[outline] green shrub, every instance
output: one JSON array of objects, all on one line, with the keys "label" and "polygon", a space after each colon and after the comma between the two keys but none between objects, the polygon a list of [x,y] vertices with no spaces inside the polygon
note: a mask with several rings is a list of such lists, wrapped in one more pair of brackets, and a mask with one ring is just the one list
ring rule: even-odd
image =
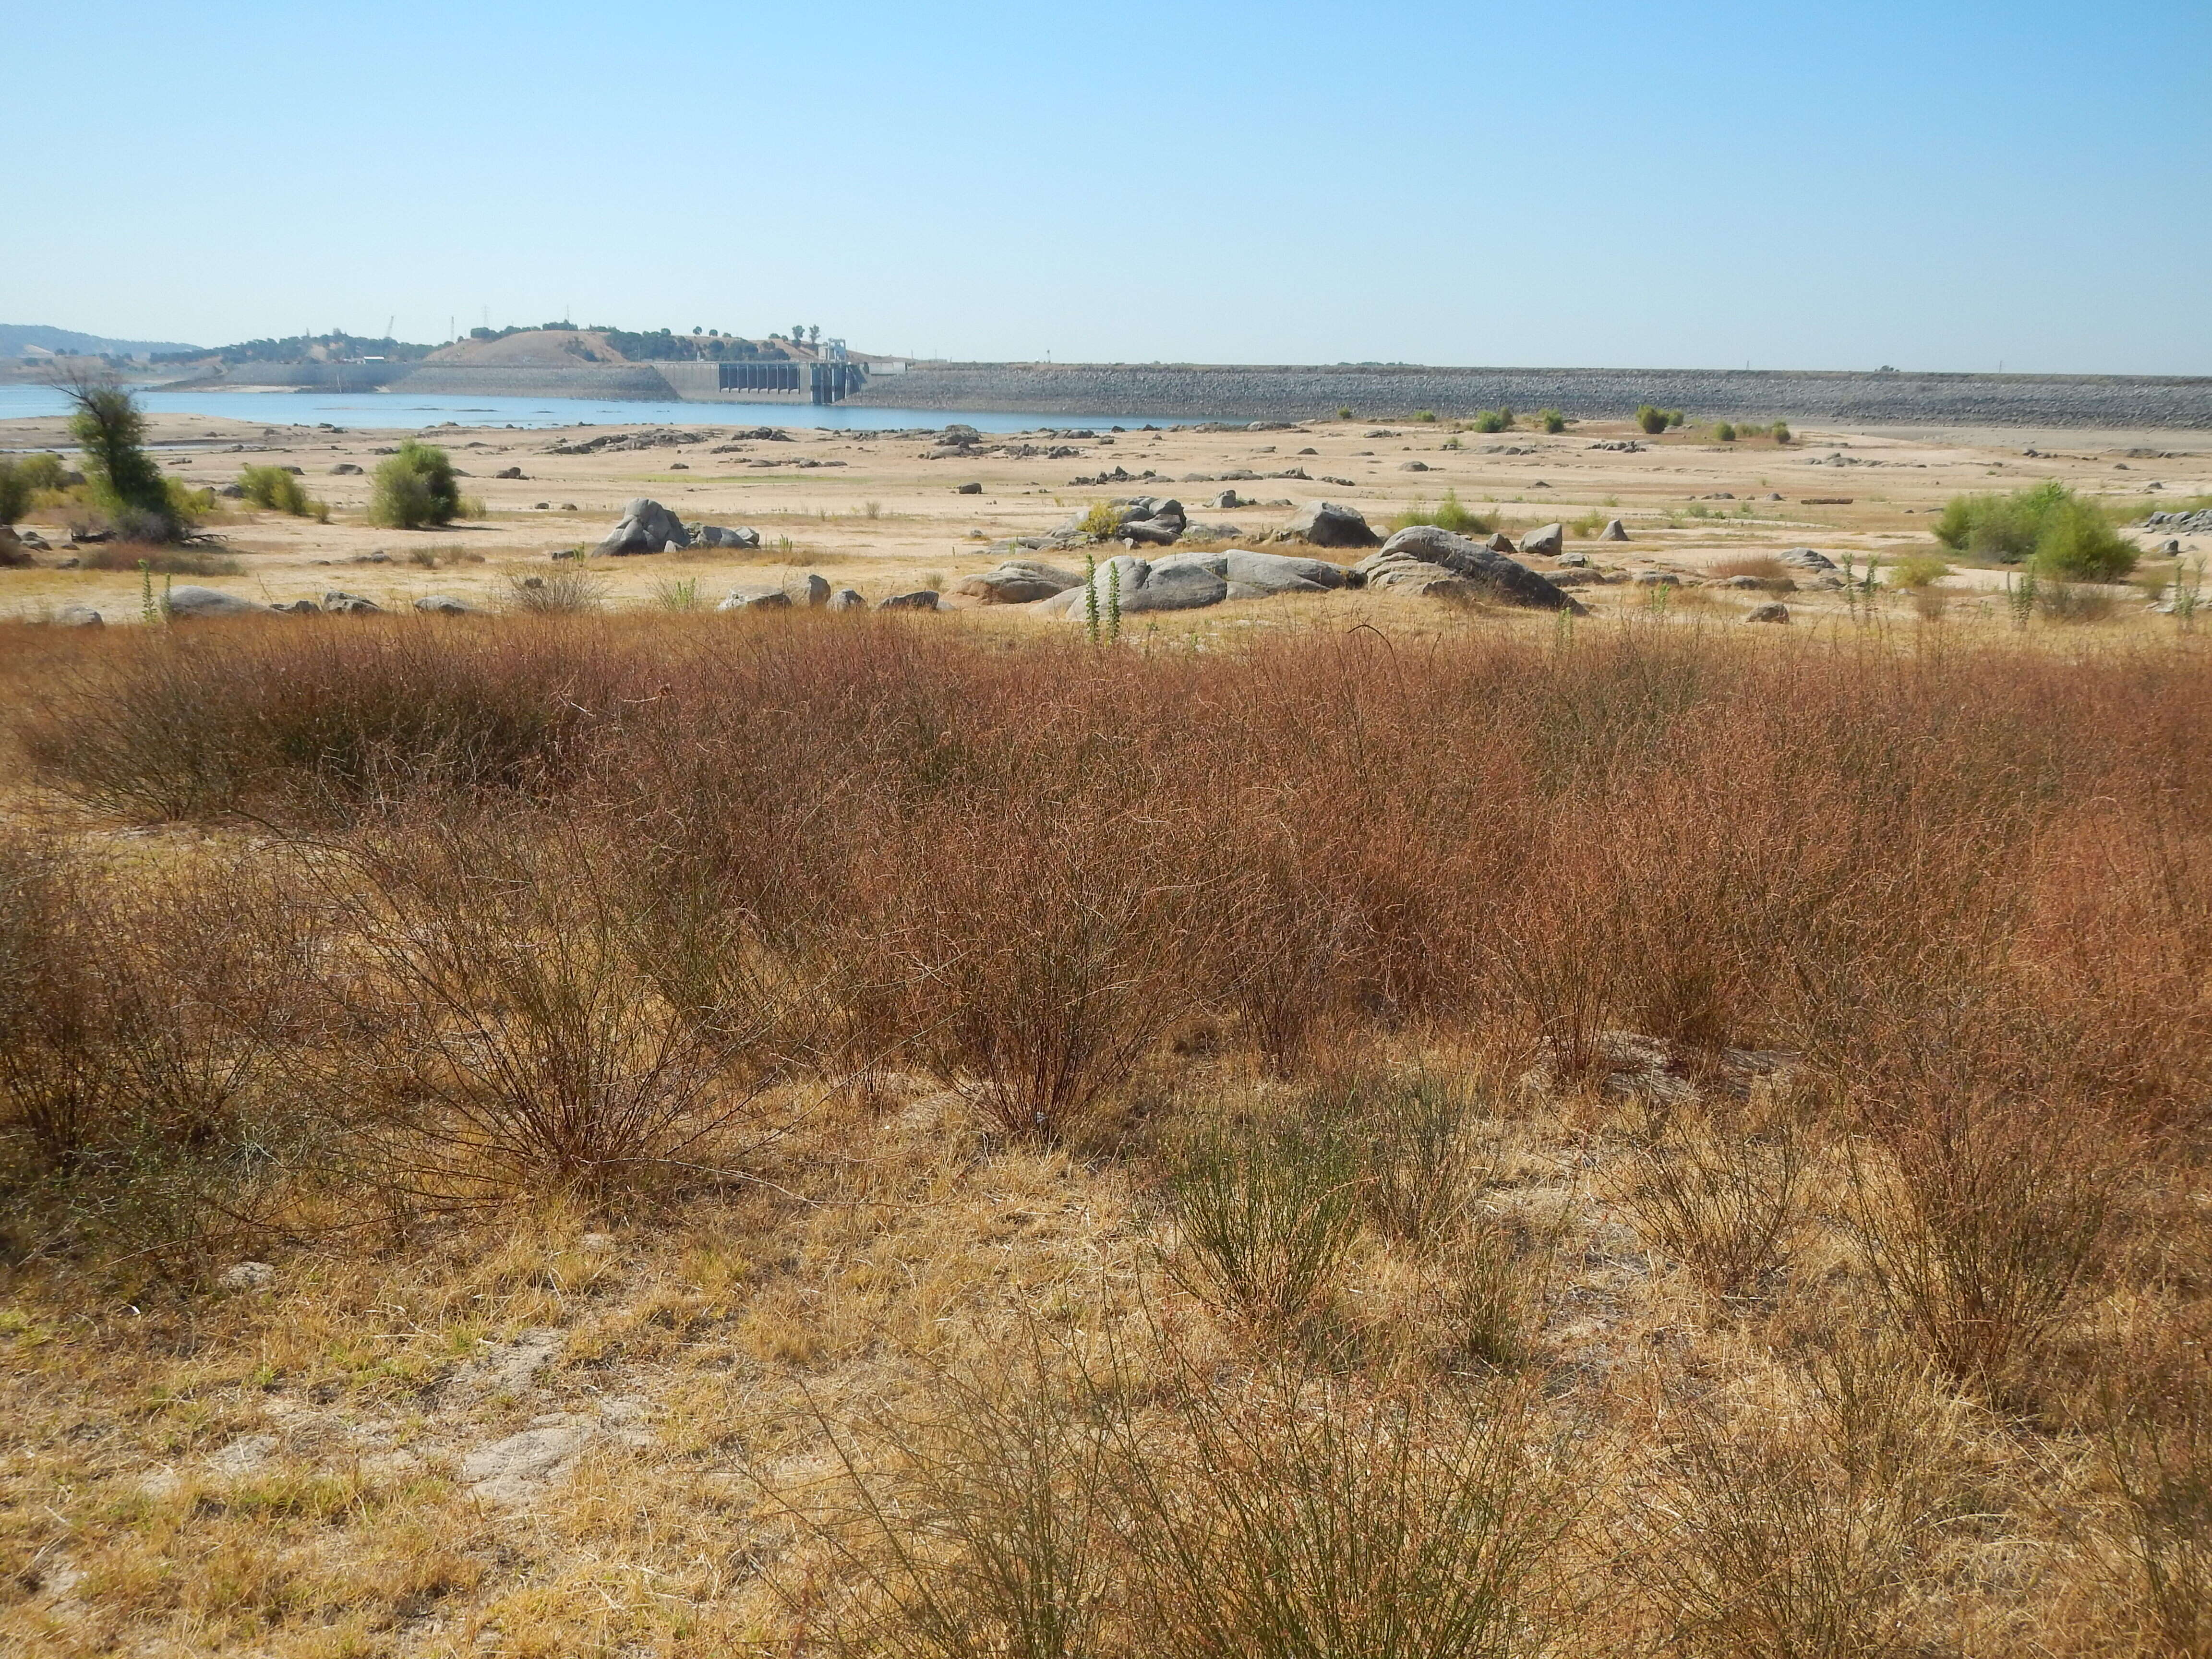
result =
[{"label": "green shrub", "polygon": [[462,504],[451,459],[444,450],[410,440],[379,465],[374,477],[368,517],[372,524],[393,528],[416,528],[450,523],[459,514]]},{"label": "green shrub", "polygon": [[1109,538],[1120,529],[1121,516],[1109,503],[1101,501],[1091,504],[1079,527],[1085,534],[1100,540]]},{"label": "green shrub", "polygon": [[1475,416],[1472,425],[1477,433],[1493,434],[1506,430],[1508,427],[1507,418],[1499,411],[1483,411]]},{"label": "green shrub", "polygon": [[1554,409],[1539,410],[1535,418],[1541,430],[1548,434],[1556,435],[1564,432],[1566,425],[1565,418],[1561,412]]},{"label": "green shrub", "polygon": [[1932,530],[1938,542],[1974,557],[2005,563],[2032,562],[2039,574],[2078,580],[2123,580],[2136,565],[2138,550],[2117,533],[2098,509],[2054,479],[2015,493],[1961,495],[1950,500]]},{"label": "green shrub", "polygon": [[1413,418],[1415,422],[1422,423],[1435,423],[1438,418],[1433,410],[1424,410],[1416,412]]},{"label": "green shrub", "polygon": [[0,458],[0,526],[10,526],[22,519],[29,507],[33,489],[17,464],[9,458]]},{"label": "green shrub", "polygon": [[1717,424],[1714,429],[1714,438],[1721,443],[1735,443],[1738,438],[1738,431],[1735,426],[1726,421]]},{"label": "green shrub", "polygon": [[65,490],[70,485],[69,472],[59,456],[51,452],[41,452],[14,459],[12,465],[17,475],[33,492]]},{"label": "green shrub", "polygon": [[1770,427],[1771,434],[1777,445],[1786,445],[1792,441],[1792,434],[1785,422],[1778,420]]},{"label": "green shrub", "polygon": [[1669,418],[1667,411],[1649,404],[1639,406],[1635,416],[1636,423],[1648,435],[1659,435],[1668,428]]},{"label": "green shrub", "polygon": [[1913,589],[1924,589],[1951,573],[1951,566],[1938,555],[1912,552],[1896,558],[1889,568],[1889,584],[1893,586]]},{"label": "green shrub", "polygon": [[279,465],[247,465],[242,469],[239,481],[246,500],[261,507],[279,511],[295,516],[311,516],[315,510],[298,476]]}]

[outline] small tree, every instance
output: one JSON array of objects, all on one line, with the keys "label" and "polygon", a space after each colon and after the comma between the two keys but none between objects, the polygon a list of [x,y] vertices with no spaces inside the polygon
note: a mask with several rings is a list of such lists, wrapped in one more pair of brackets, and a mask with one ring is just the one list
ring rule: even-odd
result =
[{"label": "small tree", "polygon": [[376,468],[368,515],[371,524],[396,528],[417,528],[449,523],[459,514],[460,501],[455,472],[449,455],[439,447],[409,440]]},{"label": "small tree", "polygon": [[132,542],[175,542],[192,526],[189,514],[143,446],[144,417],[130,392],[114,385],[78,380],[65,388],[76,408],[70,428],[84,456],[84,468],[95,504],[108,516],[118,533]]},{"label": "small tree", "polygon": [[1639,406],[1635,417],[1637,424],[1644,434],[1656,436],[1664,433],[1669,423],[1668,411],[1650,404]]},{"label": "small tree", "polygon": [[1542,431],[1548,434],[1557,435],[1564,432],[1566,425],[1565,418],[1562,413],[1555,409],[1545,409],[1538,412],[1536,418]]}]

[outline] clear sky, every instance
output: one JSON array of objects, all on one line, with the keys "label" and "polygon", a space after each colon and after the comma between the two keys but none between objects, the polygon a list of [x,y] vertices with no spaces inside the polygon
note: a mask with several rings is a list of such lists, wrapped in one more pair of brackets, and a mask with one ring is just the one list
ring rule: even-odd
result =
[{"label": "clear sky", "polygon": [[2212,374],[2212,3],[52,3],[9,0],[0,16],[8,93],[0,320],[207,343],[334,327],[432,341],[485,320],[714,327],[750,335],[812,323],[864,349],[976,358],[1952,368]]}]

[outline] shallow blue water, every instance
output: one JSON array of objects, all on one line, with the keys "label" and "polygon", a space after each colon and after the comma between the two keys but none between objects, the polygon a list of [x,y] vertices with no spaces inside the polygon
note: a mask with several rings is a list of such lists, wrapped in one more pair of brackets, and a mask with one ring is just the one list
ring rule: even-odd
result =
[{"label": "shallow blue water", "polygon": [[[402,390],[388,392],[142,391],[138,400],[149,413],[202,415],[256,422],[270,426],[331,424],[349,428],[420,430],[447,423],[538,428],[576,425],[628,424],[794,427],[859,429],[937,428],[957,422],[983,431],[1015,432],[1046,427],[1139,428],[1147,421],[1127,416],[954,411],[785,404],[699,403],[411,394]],[[0,418],[63,415],[69,407],[64,392],[42,385],[0,385]],[[1159,427],[1194,423],[1187,418],[1150,417]]]}]

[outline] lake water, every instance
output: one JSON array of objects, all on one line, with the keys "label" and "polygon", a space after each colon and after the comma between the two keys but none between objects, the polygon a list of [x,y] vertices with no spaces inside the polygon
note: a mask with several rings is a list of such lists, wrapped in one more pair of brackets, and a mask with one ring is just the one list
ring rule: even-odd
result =
[{"label": "lake water", "polygon": [[[775,426],[862,430],[941,427],[956,422],[990,433],[1024,431],[1046,427],[1135,429],[1146,423],[1164,427],[1196,423],[1191,419],[1089,415],[956,411],[787,404],[659,402],[371,392],[207,391],[169,392],[155,389],[138,392],[139,403],[149,413],[220,416],[273,426],[329,424],[357,428],[422,430],[446,423],[538,428],[580,425]],[[60,390],[41,385],[0,385],[0,419],[58,415],[68,411],[68,398]]]}]

